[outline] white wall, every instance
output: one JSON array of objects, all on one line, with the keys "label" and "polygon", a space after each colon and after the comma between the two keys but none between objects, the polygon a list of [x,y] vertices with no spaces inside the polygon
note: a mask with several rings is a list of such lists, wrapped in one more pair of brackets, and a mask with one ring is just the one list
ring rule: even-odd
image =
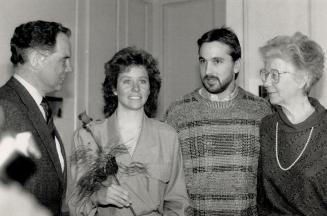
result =
[{"label": "white wall", "polygon": [[[117,30],[117,16],[119,13],[117,12],[119,1],[98,0],[96,1],[89,0],[88,3],[87,14],[88,22],[87,27],[88,41],[85,41],[88,47],[88,58],[84,60],[88,62],[87,74],[85,74],[86,82],[81,85],[77,83],[78,88],[80,89],[79,93],[86,90],[85,94],[79,94],[78,99],[86,100],[84,106],[78,107],[78,113],[81,111],[86,109],[91,116],[95,118],[103,117],[102,112],[103,105],[102,92],[102,83],[105,77],[104,70],[104,63],[110,59],[117,49],[116,41],[118,38],[116,30]],[[84,25],[86,23],[80,23],[80,25]],[[83,73],[78,75],[83,76]]]},{"label": "white wall", "polygon": [[311,37],[319,43],[323,48],[325,52],[325,72],[322,78],[321,79],[315,86],[311,93],[312,97],[317,97],[323,105],[327,108],[327,36],[326,38],[327,32],[326,24],[327,20],[327,1],[323,0],[311,0],[310,5],[310,31]]}]

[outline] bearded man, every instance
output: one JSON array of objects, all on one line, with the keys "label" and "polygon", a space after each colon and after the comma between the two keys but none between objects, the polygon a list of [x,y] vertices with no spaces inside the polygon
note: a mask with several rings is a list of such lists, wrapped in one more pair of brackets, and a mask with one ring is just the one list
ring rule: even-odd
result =
[{"label": "bearded man", "polygon": [[262,118],[271,113],[271,108],[267,101],[246,91],[237,85],[236,80],[241,68],[241,49],[239,41],[236,35],[230,28],[223,27],[218,29],[214,29],[204,34],[197,40],[199,57],[200,75],[203,86],[184,96],[179,100],[171,104],[166,113],[165,120],[177,130],[179,137],[183,158],[187,190],[193,202],[193,215],[257,215],[256,204],[256,198],[257,166],[260,147],[259,140],[259,128]]}]

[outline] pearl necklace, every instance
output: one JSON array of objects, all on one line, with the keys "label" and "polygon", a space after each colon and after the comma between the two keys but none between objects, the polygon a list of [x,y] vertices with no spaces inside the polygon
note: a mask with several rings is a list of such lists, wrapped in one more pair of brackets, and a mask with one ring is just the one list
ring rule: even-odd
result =
[{"label": "pearl necklace", "polygon": [[311,138],[311,137],[314,127],[311,128],[309,136],[305,144],[305,145],[300,154],[296,159],[289,167],[285,168],[282,167],[279,160],[278,153],[278,121],[276,124],[276,136],[275,140],[276,146],[275,151],[276,155],[276,159],[278,164],[281,170],[286,171],[292,168],[301,157],[303,154]]}]

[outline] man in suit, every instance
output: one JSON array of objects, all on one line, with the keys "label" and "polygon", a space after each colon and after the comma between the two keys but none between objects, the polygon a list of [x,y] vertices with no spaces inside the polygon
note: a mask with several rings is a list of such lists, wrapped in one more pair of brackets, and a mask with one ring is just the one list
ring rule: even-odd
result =
[{"label": "man in suit", "polygon": [[[11,39],[11,61],[13,64],[14,74],[5,85],[0,88],[0,104],[4,112],[5,119],[1,130],[10,131],[14,133],[30,131],[42,155],[41,159],[33,159],[37,169],[30,178],[22,185],[35,196],[39,202],[48,208],[54,216],[58,216],[62,215],[61,208],[66,189],[66,173],[67,168],[64,148],[60,137],[53,123],[53,119],[48,104],[44,99],[46,94],[53,91],[61,89],[67,72],[72,72],[71,57],[71,48],[70,39],[71,31],[67,28],[56,22],[39,21],[33,21],[18,26],[15,31]],[[19,173],[23,171],[23,168],[16,171]]]}]

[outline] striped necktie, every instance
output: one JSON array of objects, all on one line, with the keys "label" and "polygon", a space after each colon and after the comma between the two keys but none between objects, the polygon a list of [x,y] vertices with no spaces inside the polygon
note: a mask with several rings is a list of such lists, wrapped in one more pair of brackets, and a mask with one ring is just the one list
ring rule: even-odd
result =
[{"label": "striped necktie", "polygon": [[52,111],[46,98],[44,96],[40,105],[43,107],[46,117],[46,121],[51,134],[52,134],[53,139],[55,135],[55,124],[54,126]]}]

